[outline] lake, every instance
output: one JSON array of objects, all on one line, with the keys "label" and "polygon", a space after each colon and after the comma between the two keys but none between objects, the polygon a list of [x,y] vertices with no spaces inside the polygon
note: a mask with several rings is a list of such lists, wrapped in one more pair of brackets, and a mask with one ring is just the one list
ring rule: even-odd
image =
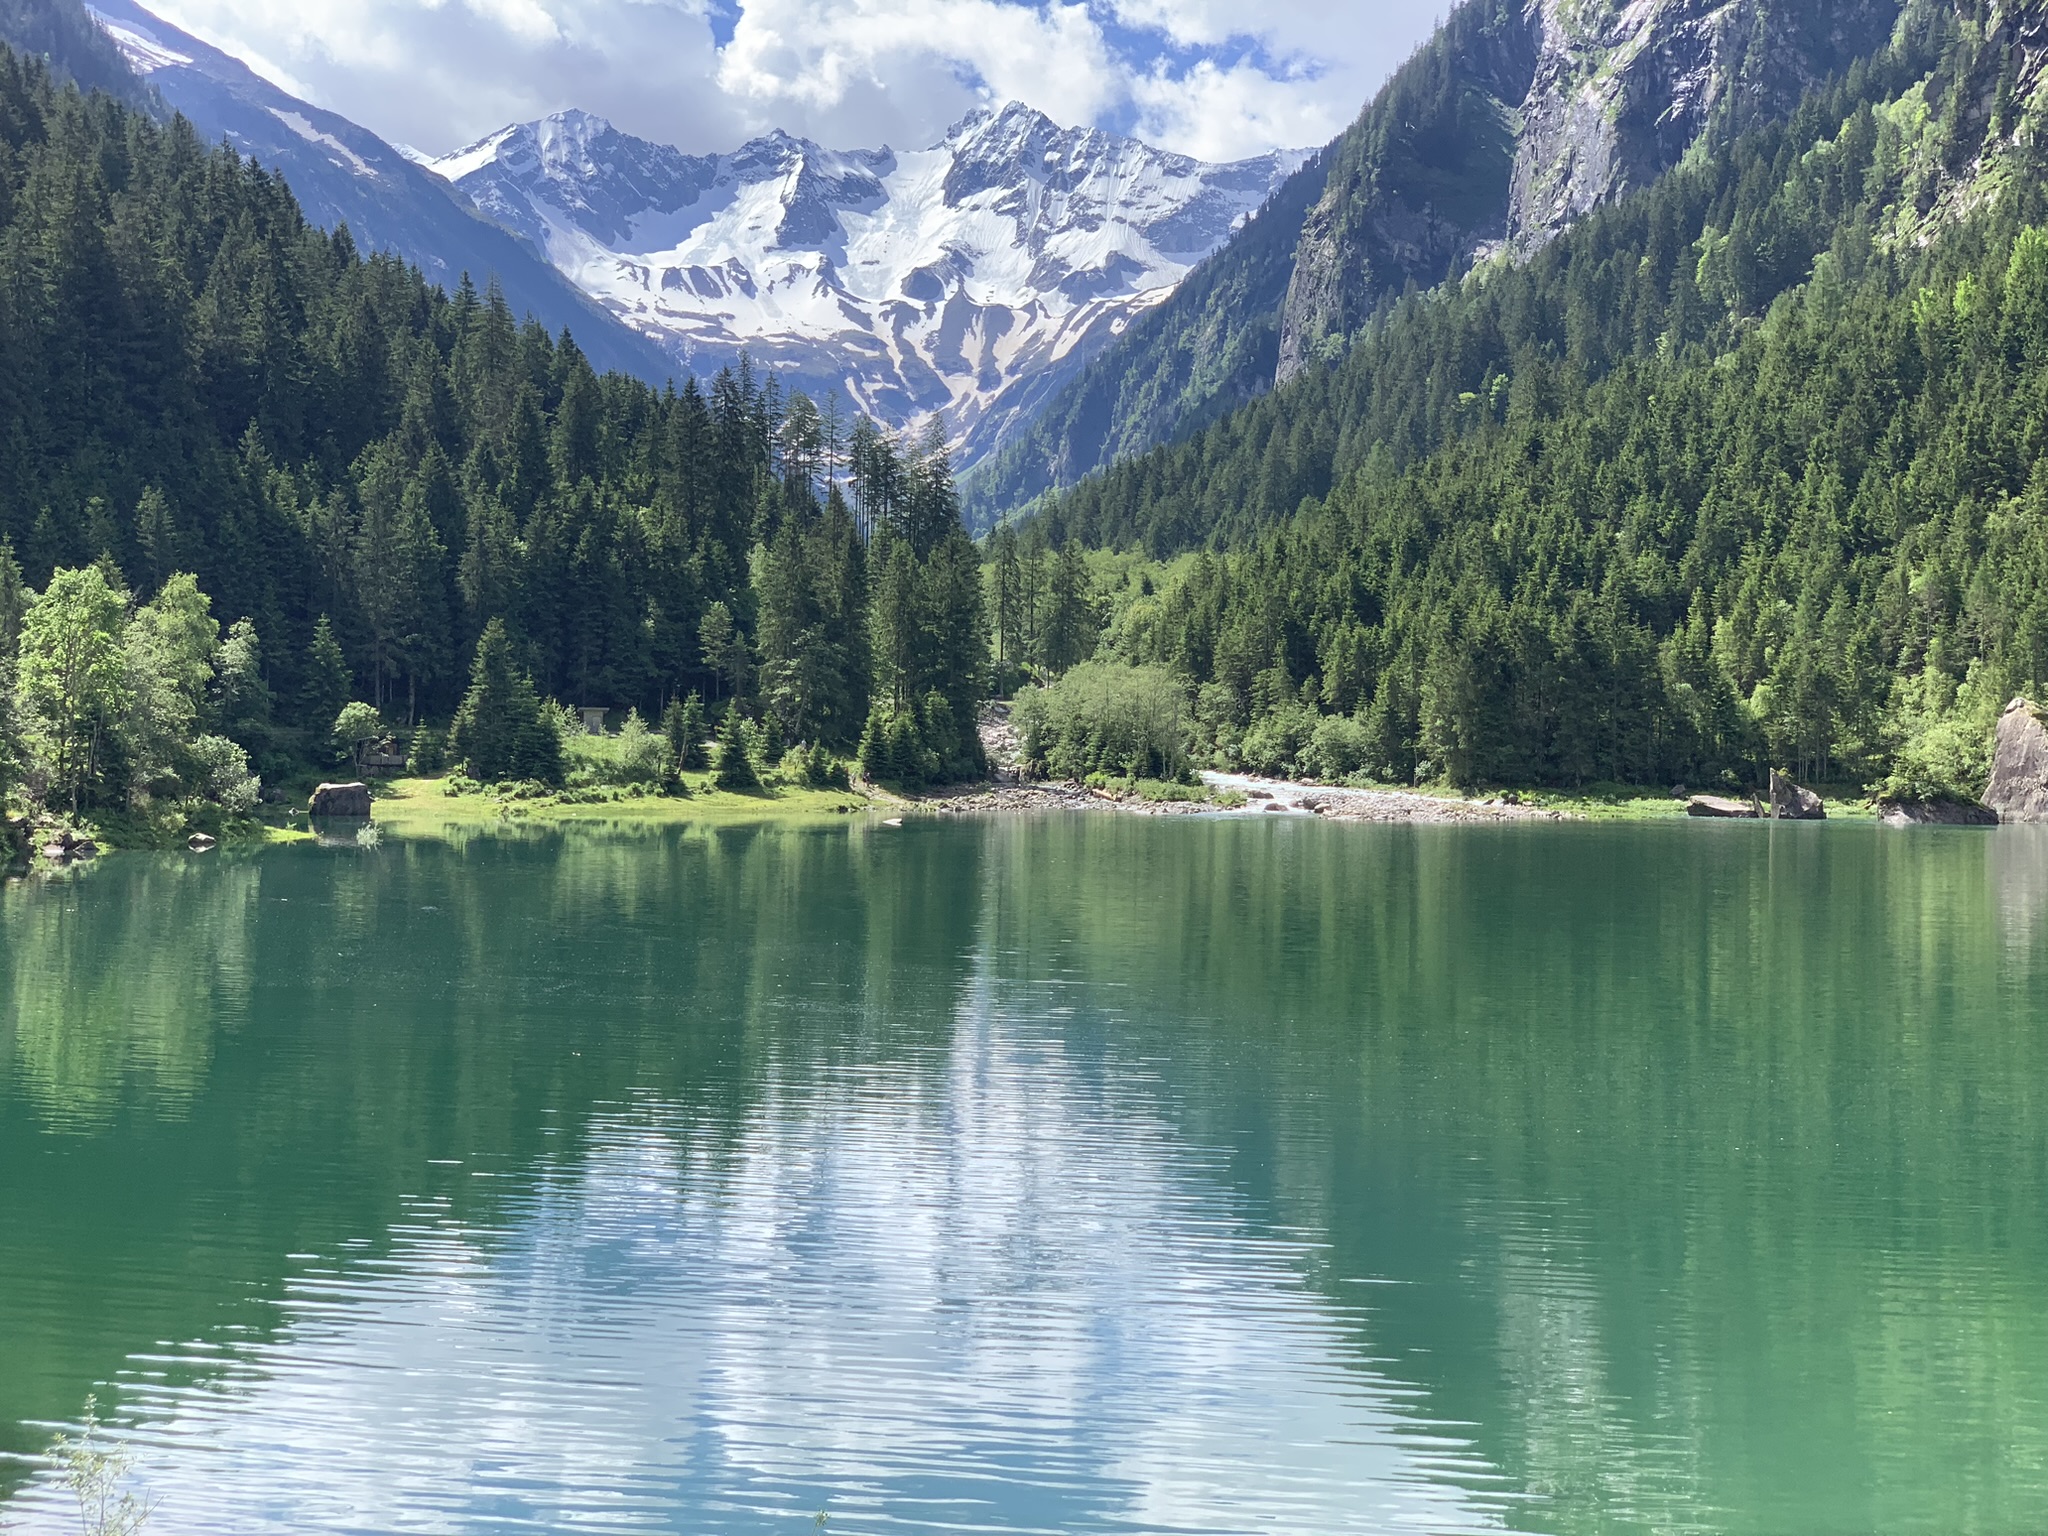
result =
[{"label": "lake", "polygon": [[1287,820],[1095,817],[572,833],[178,858],[122,857],[0,898],[0,1524],[36,1534],[77,1528],[39,1456],[93,1393],[158,1506],[150,1532],[787,1532],[1063,1532],[2013,1532],[2048,1527],[2048,837],[1831,825],[1336,826]]}]

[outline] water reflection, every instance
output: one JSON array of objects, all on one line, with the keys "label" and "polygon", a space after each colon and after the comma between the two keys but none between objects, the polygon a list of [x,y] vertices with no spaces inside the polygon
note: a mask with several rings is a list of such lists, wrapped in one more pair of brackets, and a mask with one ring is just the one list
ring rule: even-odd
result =
[{"label": "water reflection", "polygon": [[2009,947],[2023,953],[2038,943],[2048,929],[2043,923],[2048,921],[2048,825],[2005,826],[1989,839],[1989,858],[1999,919]]},{"label": "water reflection", "polygon": [[[709,1124],[686,1105],[643,1094],[591,1122],[585,1156],[552,1164],[481,1232],[433,1201],[415,1203],[383,1254],[294,1276],[275,1334],[246,1342],[203,1392],[134,1374],[126,1394],[168,1530],[781,1530],[822,1506],[846,1529],[1073,1531],[1460,1530],[1491,1527],[1486,1470],[1453,1434],[1432,1432],[1357,1346],[1365,1318],[1303,1284],[1312,1240],[1260,1232],[1207,1166],[1096,1061],[1071,1058],[1045,992],[998,996],[985,981],[967,989],[949,1044],[768,1082],[740,1126]],[[39,1530],[55,1501],[32,1497],[21,1506]]]},{"label": "water reflection", "polygon": [[[1854,828],[1391,829],[1086,818],[901,829],[658,831],[105,866],[77,884],[9,895],[0,911],[0,1167],[0,1299],[0,1449],[27,1452],[110,1378],[174,1530],[793,1529],[828,1499],[839,1529],[1322,1531],[1507,1526],[1569,1531],[2018,1530],[2048,1525],[2048,1040],[2042,1016],[2044,843],[2023,834],[1911,837]],[[8,1508],[32,1530],[57,1527],[49,1490],[30,1486]]]}]

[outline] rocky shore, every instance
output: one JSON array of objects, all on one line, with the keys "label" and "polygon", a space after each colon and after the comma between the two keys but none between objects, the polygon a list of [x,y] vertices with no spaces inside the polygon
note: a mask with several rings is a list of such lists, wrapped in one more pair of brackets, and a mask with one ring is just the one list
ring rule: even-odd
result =
[{"label": "rocky shore", "polygon": [[911,798],[910,803],[926,813],[961,815],[1070,811],[1109,811],[1151,816],[1231,815],[1237,816],[1286,815],[1340,822],[1441,824],[1516,821],[1562,821],[1572,819],[1564,813],[1521,805],[1510,797],[1479,802],[1407,792],[1310,785],[1238,775],[1209,773],[1202,776],[1213,797],[1203,800],[1149,800],[1136,795],[1120,795],[1070,782],[1044,782],[1005,777],[992,784],[969,785],[931,791]]}]

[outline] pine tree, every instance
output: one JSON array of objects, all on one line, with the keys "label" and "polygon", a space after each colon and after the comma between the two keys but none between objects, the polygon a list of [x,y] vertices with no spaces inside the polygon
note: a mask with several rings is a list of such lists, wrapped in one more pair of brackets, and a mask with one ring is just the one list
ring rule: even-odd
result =
[{"label": "pine tree", "polygon": [[1055,677],[1094,655],[1101,625],[1090,578],[1079,543],[1070,541],[1051,557],[1049,575],[1046,585],[1046,610],[1040,631],[1038,661]]},{"label": "pine tree", "polygon": [[720,737],[715,785],[718,789],[726,791],[748,791],[760,788],[759,776],[749,754],[749,730],[744,716],[738,708],[728,708]]},{"label": "pine tree", "polygon": [[21,567],[16,559],[11,541],[0,536],[0,663],[11,663],[17,655],[23,622],[33,595],[25,586]]},{"label": "pine tree", "polygon": [[339,644],[330,618],[323,613],[316,622],[305,666],[300,709],[301,722],[307,730],[326,731],[350,697],[353,687],[353,675]]},{"label": "pine tree", "polygon": [[661,717],[671,781],[680,784],[682,773],[701,771],[707,766],[705,743],[706,720],[700,696],[692,692],[686,699],[670,701]]},{"label": "pine tree", "polygon": [[448,752],[470,776],[482,781],[535,780],[552,784],[562,781],[561,745],[528,674],[516,667],[512,644],[502,621],[493,619],[480,638],[468,688],[449,733]]}]

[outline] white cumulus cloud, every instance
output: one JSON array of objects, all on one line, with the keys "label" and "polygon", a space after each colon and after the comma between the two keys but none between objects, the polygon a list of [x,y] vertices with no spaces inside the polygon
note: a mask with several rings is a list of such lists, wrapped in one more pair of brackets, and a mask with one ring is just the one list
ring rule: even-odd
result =
[{"label": "white cumulus cloud", "polygon": [[1323,143],[1348,124],[1388,72],[1432,29],[1444,0],[1011,0],[290,0],[158,0],[164,18],[237,55],[283,86],[395,140],[441,154],[505,125],[574,106],[606,115],[628,131],[700,152],[727,148],[773,126],[843,147],[927,144],[972,106],[1021,99],[1064,123],[1118,126],[1160,145],[1213,160]]}]

